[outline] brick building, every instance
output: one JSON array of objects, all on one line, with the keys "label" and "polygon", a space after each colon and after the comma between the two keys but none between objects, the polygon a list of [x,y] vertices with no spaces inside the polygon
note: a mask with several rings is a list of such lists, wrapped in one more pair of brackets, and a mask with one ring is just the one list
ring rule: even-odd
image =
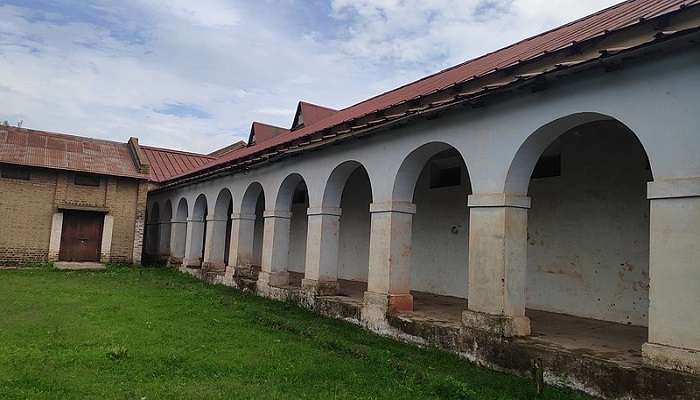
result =
[{"label": "brick building", "polygon": [[121,143],[11,127],[0,127],[0,263],[19,263],[63,260],[67,261],[140,262],[141,257],[149,173],[149,164],[136,139],[132,138],[126,143]]}]

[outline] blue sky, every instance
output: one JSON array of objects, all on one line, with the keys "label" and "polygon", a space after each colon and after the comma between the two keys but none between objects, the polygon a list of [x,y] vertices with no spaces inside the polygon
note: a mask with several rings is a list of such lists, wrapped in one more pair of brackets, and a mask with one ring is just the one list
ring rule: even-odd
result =
[{"label": "blue sky", "polygon": [[340,109],[381,92],[614,4],[615,0],[273,0],[240,1],[228,0],[125,0],[121,1],[43,0],[0,0],[0,121],[23,122],[25,127],[124,141],[135,135],[145,144],[208,152],[246,137],[253,120],[289,127],[298,99]]}]

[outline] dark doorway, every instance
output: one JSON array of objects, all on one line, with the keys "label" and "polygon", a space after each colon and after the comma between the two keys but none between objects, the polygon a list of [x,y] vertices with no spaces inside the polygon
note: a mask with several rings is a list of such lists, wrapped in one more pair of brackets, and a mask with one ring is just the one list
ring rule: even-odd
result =
[{"label": "dark doorway", "polygon": [[64,211],[59,258],[62,261],[100,261],[100,255],[104,215],[99,213],[74,211]]}]

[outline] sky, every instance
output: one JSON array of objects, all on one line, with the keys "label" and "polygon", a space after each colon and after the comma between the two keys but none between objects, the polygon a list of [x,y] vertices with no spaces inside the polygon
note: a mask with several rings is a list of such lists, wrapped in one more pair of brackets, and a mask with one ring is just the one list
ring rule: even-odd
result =
[{"label": "sky", "polygon": [[289,127],[299,100],[339,109],[451,66],[613,5],[617,0],[194,0],[132,0],[110,1],[65,0],[0,0],[0,121],[29,128],[123,141],[134,135],[143,144],[207,153],[239,140],[247,140],[252,120]]}]

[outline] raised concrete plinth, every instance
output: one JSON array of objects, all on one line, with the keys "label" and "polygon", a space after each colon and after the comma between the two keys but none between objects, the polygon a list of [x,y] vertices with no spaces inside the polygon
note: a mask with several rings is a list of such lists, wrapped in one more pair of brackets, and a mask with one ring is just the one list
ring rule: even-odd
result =
[{"label": "raised concrete plinth", "polygon": [[302,289],[310,294],[318,296],[333,296],[337,294],[338,290],[338,281],[320,281],[312,279],[302,279]]},{"label": "raised concrete plinth", "polygon": [[700,374],[700,351],[680,348],[658,344],[650,343],[645,343],[642,347],[642,352],[645,362],[651,365],[680,371],[693,374]]},{"label": "raised concrete plinth", "polygon": [[55,262],[54,265],[55,268],[61,270],[103,270],[107,268],[104,264],[95,262]]},{"label": "raised concrete plinth", "polygon": [[527,336],[531,333],[530,319],[524,316],[520,317],[515,317],[503,315],[493,315],[465,309],[462,313],[462,324],[465,328],[474,329],[492,334],[501,337],[510,338],[512,337]]}]

